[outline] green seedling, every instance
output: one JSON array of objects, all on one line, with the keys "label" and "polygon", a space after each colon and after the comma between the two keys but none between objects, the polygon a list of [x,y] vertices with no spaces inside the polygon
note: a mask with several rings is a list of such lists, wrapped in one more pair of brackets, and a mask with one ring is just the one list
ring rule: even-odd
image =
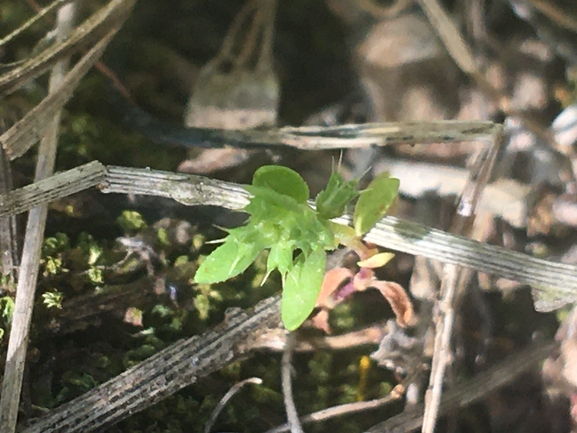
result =
[{"label": "green seedling", "polygon": [[[210,284],[225,281],[245,271],[256,258],[262,250],[269,250],[266,276],[277,269],[281,276],[283,287],[281,314],[285,327],[290,330],[298,328],[308,317],[315,307],[325,274],[326,252],[337,248],[341,244],[355,249],[362,244],[361,238],[386,212],[397,195],[399,181],[384,174],[377,176],[365,191],[357,191],[358,180],[345,181],[339,172],[333,172],[325,189],[317,195],[314,209],[308,204],[309,192],[308,186],[299,174],[288,168],[280,166],[264,166],[256,171],[252,184],[244,187],[253,197],[244,210],[250,215],[245,226],[227,230],[228,235],[220,246],[203,261],[196,273],[194,281],[199,284]],[[360,195],[354,214],[354,229],[334,223],[329,220],[343,214],[347,206]]]}]

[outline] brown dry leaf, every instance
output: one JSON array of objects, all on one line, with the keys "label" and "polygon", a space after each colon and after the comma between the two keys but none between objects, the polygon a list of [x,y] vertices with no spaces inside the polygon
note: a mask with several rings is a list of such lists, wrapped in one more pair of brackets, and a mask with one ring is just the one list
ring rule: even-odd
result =
[{"label": "brown dry leaf", "polygon": [[333,296],[345,281],[353,278],[354,272],[349,269],[342,267],[335,267],[325,274],[319,295],[316,303],[316,307],[321,309],[311,317],[312,326],[323,331],[327,334],[331,334],[331,329],[328,321],[329,315],[328,310],[334,308],[342,299],[337,299]]},{"label": "brown dry leaf", "polygon": [[397,318],[397,322],[401,327],[414,326],[417,321],[411,301],[403,287],[395,282],[375,280],[369,285],[380,291],[390,304]]},{"label": "brown dry leaf", "polygon": [[353,278],[354,274],[351,270],[343,267],[337,267],[332,269],[325,274],[319,295],[317,300],[316,307],[332,309],[337,304],[331,295],[335,292],[344,281],[349,278]]},{"label": "brown dry leaf", "polygon": [[316,314],[311,318],[312,326],[318,329],[323,331],[327,334],[331,334],[332,331],[328,322],[329,316],[328,309],[323,308]]}]

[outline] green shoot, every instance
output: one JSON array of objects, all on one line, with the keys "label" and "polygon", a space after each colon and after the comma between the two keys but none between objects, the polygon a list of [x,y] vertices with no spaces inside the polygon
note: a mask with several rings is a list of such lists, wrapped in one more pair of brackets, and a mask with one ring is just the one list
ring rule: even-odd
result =
[{"label": "green shoot", "polygon": [[[308,317],[315,307],[325,273],[326,252],[337,248],[340,243],[355,248],[361,243],[360,239],[385,213],[397,195],[399,181],[386,175],[380,175],[363,191],[357,191],[358,180],[345,181],[339,173],[333,172],[325,189],[316,196],[316,210],[307,204],[310,189],[299,174],[289,168],[278,166],[263,166],[255,172],[252,185],[244,186],[253,196],[250,202],[244,209],[250,216],[245,226],[229,230],[223,244],[204,260],[197,271],[194,280],[198,284],[209,284],[225,281],[244,272],[256,258],[262,250],[269,250],[266,276],[276,269],[281,275],[283,287],[281,314],[285,327],[290,330],[298,328]],[[347,205],[360,195],[354,214],[354,229],[333,223],[331,219],[343,214]]]}]

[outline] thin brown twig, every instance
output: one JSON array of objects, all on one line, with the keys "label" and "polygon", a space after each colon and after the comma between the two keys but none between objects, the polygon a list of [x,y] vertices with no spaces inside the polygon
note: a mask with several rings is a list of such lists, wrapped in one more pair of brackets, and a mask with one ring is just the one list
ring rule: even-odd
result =
[{"label": "thin brown twig", "polygon": [[[425,395],[425,409],[422,433],[433,433],[437,420],[439,408],[441,402],[442,390],[446,367],[451,357],[451,339],[458,291],[463,289],[470,276],[470,272],[463,272],[459,266],[452,264],[446,264],[443,268],[443,274],[440,291],[441,299],[436,303],[435,336],[431,372],[429,386]],[[490,178],[502,140],[498,139],[494,144],[486,148],[478,156],[475,165],[471,170],[469,180],[461,196],[451,231],[460,235],[466,235],[470,234],[477,208],[484,188]]]},{"label": "thin brown twig", "polygon": [[280,146],[287,146],[302,150],[327,150],[365,148],[369,146],[388,146],[398,144],[464,142],[479,141],[494,141],[495,137],[503,130],[503,126],[489,121],[466,121],[393,122],[358,124],[348,124],[328,127],[310,126],[238,130],[190,127],[185,130],[159,130],[158,122],[145,112],[132,108],[133,112],[128,114],[133,127],[158,141],[195,148],[220,148],[228,146],[251,149],[268,149]]},{"label": "thin brown twig", "polygon": [[[0,291],[4,293],[13,291],[13,286],[16,279],[16,272],[18,261],[18,249],[16,220],[16,216],[5,216],[0,218],[0,277],[8,277],[7,280],[0,281]],[[0,145],[0,193],[6,194],[13,190],[12,172],[10,162],[3,148]]]},{"label": "thin brown twig", "polygon": [[373,0],[356,0],[357,4],[363,11],[367,12],[376,18],[380,19],[385,18],[389,19],[397,16],[406,9],[414,3],[414,0],[396,0],[392,5],[388,6],[383,6],[378,4]]},{"label": "thin brown twig", "polygon": [[554,3],[550,1],[536,0],[527,0],[532,6],[540,12],[545,15],[557,24],[565,28],[574,32],[577,32],[577,18],[575,15],[571,15],[569,11],[565,11],[558,8]]},{"label": "thin brown twig", "polygon": [[[19,272],[12,324],[8,346],[4,379],[2,385],[0,427],[0,431],[10,433],[15,431],[21,391],[35,291],[40,260],[40,255],[48,207],[46,203],[32,209],[29,214]],[[36,181],[42,180],[53,174],[55,161],[61,112],[57,111],[39,145],[35,177]],[[76,14],[76,2],[61,7],[58,12],[58,23],[56,29],[56,36],[58,41],[63,41],[71,34]],[[54,92],[65,77],[69,61],[68,57],[60,60],[54,65],[49,81],[49,92]]]},{"label": "thin brown twig", "polygon": [[[320,350],[346,350],[365,345],[377,345],[388,332],[388,328],[386,323],[377,323],[366,327],[340,335],[311,336],[307,338],[301,338],[295,343],[294,352],[310,352]],[[283,351],[286,344],[286,339],[287,331],[282,328],[272,328],[264,331],[248,343],[247,350],[265,350],[273,352],[279,352]]]},{"label": "thin brown twig", "polygon": [[42,138],[49,126],[49,121],[68,101],[72,96],[79,82],[94,65],[95,61],[101,56],[106,47],[118,30],[119,26],[116,26],[87,52],[63,78],[57,89],[49,94],[22,118],[9,129],[0,135],[0,143],[10,160],[20,157]]},{"label": "thin brown twig", "polygon": [[[114,71],[104,64],[101,60],[97,60],[94,65],[97,70],[103,75],[110,80],[112,85],[126,100],[132,104],[135,103],[129,91],[119,78]],[[51,17],[46,15],[47,11],[46,12],[39,6],[35,0],[26,0],[30,5],[38,14],[32,19],[36,20],[42,18],[50,24],[54,23]],[[70,0],[55,0],[55,3],[59,3],[65,1],[72,1]],[[23,31],[22,26],[17,31]],[[48,7],[53,8],[54,3]]]},{"label": "thin brown twig", "polygon": [[[0,94],[12,93],[27,80],[35,78],[49,69],[56,61],[82,49],[89,41],[101,39],[102,34],[119,23],[123,23],[136,0],[112,0],[81,24],[77,26],[68,38],[63,41],[51,45],[37,55],[5,73],[0,75]],[[130,98],[126,90],[121,86],[117,91]]]},{"label": "thin brown twig", "polygon": [[213,60],[218,59],[218,62],[228,60],[232,61],[233,57],[233,51],[235,42],[238,42],[237,37],[241,30],[246,18],[250,17],[250,13],[256,6],[256,0],[247,0],[235,17],[224,39],[220,50]]},{"label": "thin brown twig", "polygon": [[243,41],[236,41],[241,44],[241,50],[238,56],[234,59],[233,63],[234,67],[240,68],[246,66],[254,54],[255,49],[257,49],[257,41],[261,30],[263,17],[264,15],[261,1],[257,1],[256,9],[253,14],[250,26]]},{"label": "thin brown twig", "polygon": [[38,76],[48,70],[57,61],[81,49],[91,42],[100,40],[109,30],[126,19],[136,0],[109,0],[111,1],[74,29],[69,37],[62,41],[52,44],[37,55],[5,73],[0,75],[0,94],[5,94],[13,92],[25,82]]},{"label": "thin brown twig", "polygon": [[56,0],[48,6],[44,8],[40,7],[36,3],[34,8],[37,13],[25,23],[0,40],[0,47],[8,43],[17,37],[41,19],[46,17],[46,15],[64,3],[70,2],[72,0]]},{"label": "thin brown twig", "polygon": [[262,379],[254,377],[252,377],[239,382],[232,386],[219,402],[211,414],[211,415],[204,428],[204,433],[210,433],[219,415],[222,411],[230,399],[245,385],[250,383],[259,385],[262,384]]},{"label": "thin brown twig", "polygon": [[265,15],[264,20],[265,22],[262,36],[261,51],[257,63],[257,68],[263,69],[272,65],[273,59],[273,42],[275,26],[275,18],[277,7],[277,0],[263,0],[267,3],[263,6]]},{"label": "thin brown twig", "polygon": [[286,411],[288,425],[291,433],[304,433],[299,418],[293,396],[292,387],[292,372],[293,368],[292,363],[292,356],[296,338],[296,332],[292,332],[287,335],[285,347],[283,353],[281,364],[281,377],[282,389]]},{"label": "thin brown twig", "polygon": [[[405,387],[401,384],[394,387],[392,391],[385,397],[369,401],[343,404],[318,411],[305,416],[300,419],[302,424],[325,421],[329,419],[366,411],[376,409],[399,400],[405,394]],[[285,424],[266,431],[265,433],[283,433],[289,431],[289,424]]]}]

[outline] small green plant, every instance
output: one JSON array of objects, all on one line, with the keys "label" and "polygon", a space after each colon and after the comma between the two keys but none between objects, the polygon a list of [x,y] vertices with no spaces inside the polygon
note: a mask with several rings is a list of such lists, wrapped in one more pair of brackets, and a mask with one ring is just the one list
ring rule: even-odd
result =
[{"label": "small green plant", "polygon": [[9,296],[0,297],[0,316],[5,323],[10,324],[12,319],[14,308],[14,299]]},{"label": "small green plant", "polygon": [[117,218],[117,222],[125,232],[134,232],[146,227],[146,223],[144,219],[141,214],[135,211],[124,210],[121,215]]},{"label": "small green plant", "polygon": [[43,303],[47,308],[51,308],[62,309],[63,293],[57,290],[52,290],[54,291],[49,291],[42,294]]},{"label": "small green plant", "polygon": [[[299,174],[288,168],[280,166],[263,166],[255,172],[252,184],[244,187],[253,197],[244,210],[250,215],[245,226],[227,230],[228,236],[222,240],[223,244],[205,259],[197,271],[194,280],[197,284],[210,284],[225,281],[245,271],[263,250],[269,250],[266,276],[276,269],[280,272],[283,286],[281,314],[285,327],[290,330],[298,328],[312,312],[317,302],[325,274],[326,252],[337,248],[341,244],[358,251],[362,261],[379,254],[374,253],[366,254],[368,249],[361,239],[387,211],[398,193],[399,181],[385,173],[378,175],[365,190],[358,191],[358,180],[347,181],[337,172],[333,172],[325,189],[318,194],[315,200],[316,210],[308,205],[309,187]],[[343,214],[348,204],[359,196],[354,213],[353,228],[335,223],[330,220]]]}]

